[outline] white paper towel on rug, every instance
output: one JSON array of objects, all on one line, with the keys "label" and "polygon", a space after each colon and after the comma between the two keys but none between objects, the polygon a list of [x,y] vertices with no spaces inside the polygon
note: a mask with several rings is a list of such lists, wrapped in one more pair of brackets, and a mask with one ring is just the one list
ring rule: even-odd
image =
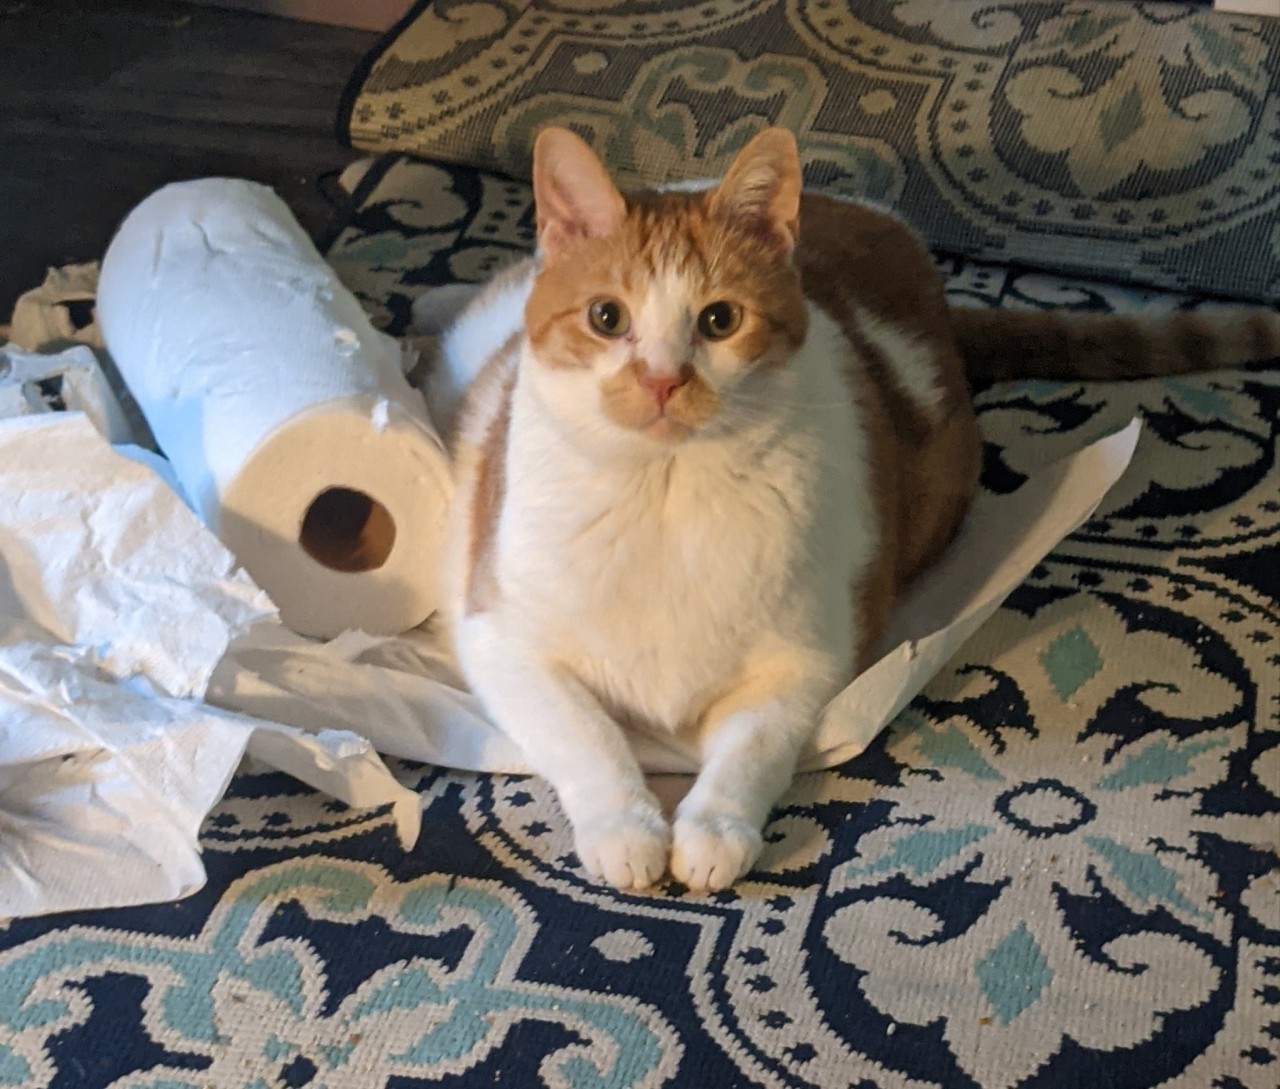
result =
[{"label": "white paper towel on rug", "polygon": [[422,396],[402,376],[400,345],[375,329],[354,296],[340,283],[282,201],[265,186],[234,179],[211,178],[169,185],[147,198],[127,216],[106,253],[99,278],[96,315],[107,348],[196,510],[271,596],[287,625],[308,635],[331,636],[349,628],[395,634],[421,623],[438,604],[434,558],[440,550],[452,479],[443,445],[433,430]]},{"label": "white paper towel on rug", "polygon": [[0,917],[168,900],[190,893],[204,884],[197,829],[247,753],[357,807],[391,804],[401,840],[410,846],[417,838],[421,810],[416,796],[395,782],[367,740],[346,731],[305,731],[212,707],[202,700],[210,676],[231,641],[257,623],[279,628],[271,604],[173,491],[150,469],[113,451],[83,414],[53,413],[0,420],[0,806]]}]

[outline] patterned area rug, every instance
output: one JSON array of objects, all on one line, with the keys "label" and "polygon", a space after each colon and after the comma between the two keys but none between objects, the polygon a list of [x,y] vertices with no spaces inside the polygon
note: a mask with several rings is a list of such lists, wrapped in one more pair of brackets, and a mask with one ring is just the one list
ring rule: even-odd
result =
[{"label": "patterned area rug", "polygon": [[1068,273],[1271,301],[1280,295],[1280,20],[1221,14],[1190,4],[1122,3],[1111,0],[1030,0],[994,5],[985,0],[722,0],[680,5],[644,0],[431,0],[418,8],[360,69],[347,92],[339,127],[354,145],[527,176],[532,134],[543,123],[573,124],[627,180],[650,182],[721,175],[731,155],[763,124],[781,124],[799,132],[811,183],[898,206],[939,250]]},{"label": "patterned area rug", "polygon": [[[731,892],[701,898],[672,884],[648,895],[621,895],[584,882],[550,791],[541,781],[403,766],[398,773],[423,793],[424,838],[404,854],[384,814],[348,811],[279,777],[243,774],[203,829],[208,887],[182,903],[0,925],[0,1085],[37,1089],[406,1089],[429,1086],[760,1087],[1275,1089],[1280,1042],[1280,371],[1270,365],[1190,379],[1112,386],[1018,382],[982,394],[987,489],[1007,491],[1041,465],[1141,414],[1147,425],[1134,464],[1097,516],[1050,557],[864,756],[836,770],[800,777],[775,814],[759,868]],[[529,242],[527,189],[471,171],[395,162],[365,177],[356,214],[330,247],[336,267],[393,328],[424,283],[481,276]],[[1156,311],[1207,304],[944,259],[952,299],[972,305]]]}]

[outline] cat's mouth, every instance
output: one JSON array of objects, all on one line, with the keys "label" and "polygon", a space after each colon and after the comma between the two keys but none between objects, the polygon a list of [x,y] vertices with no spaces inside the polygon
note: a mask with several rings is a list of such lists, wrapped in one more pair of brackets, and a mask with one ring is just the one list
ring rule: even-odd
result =
[{"label": "cat's mouth", "polygon": [[658,409],[649,423],[640,428],[643,433],[650,437],[659,441],[670,442],[676,442],[688,437],[694,429],[687,424],[673,417],[666,408]]},{"label": "cat's mouth", "polygon": [[715,417],[720,409],[720,397],[705,379],[695,373],[659,398],[639,381],[633,372],[626,372],[605,383],[602,390],[604,412],[614,423],[658,442],[672,443],[684,440]]}]

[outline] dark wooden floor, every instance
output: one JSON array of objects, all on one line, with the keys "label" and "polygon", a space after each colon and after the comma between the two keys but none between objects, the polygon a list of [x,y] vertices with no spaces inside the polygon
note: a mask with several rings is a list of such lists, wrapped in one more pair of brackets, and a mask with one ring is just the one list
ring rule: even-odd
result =
[{"label": "dark wooden floor", "polygon": [[251,178],[274,186],[313,236],[324,227],[332,210],[320,180],[357,156],[339,145],[333,133],[338,101],[349,74],[377,38],[373,33],[289,21],[167,0],[0,0],[0,324],[6,322],[17,294],[42,281],[46,266],[100,258],[115,227],[133,205],[165,182],[218,174]]}]

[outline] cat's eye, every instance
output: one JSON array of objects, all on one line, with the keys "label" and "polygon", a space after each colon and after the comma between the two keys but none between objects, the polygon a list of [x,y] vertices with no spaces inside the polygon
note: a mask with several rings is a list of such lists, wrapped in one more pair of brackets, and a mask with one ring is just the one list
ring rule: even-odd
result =
[{"label": "cat's eye", "polygon": [[619,337],[625,335],[630,327],[630,318],[627,310],[618,300],[603,297],[592,302],[588,309],[588,320],[593,330],[603,336],[610,337]]},{"label": "cat's eye", "polygon": [[742,322],[742,310],[737,304],[722,300],[710,304],[702,309],[698,315],[696,324],[698,331],[703,337],[713,340],[723,339],[735,333]]}]

